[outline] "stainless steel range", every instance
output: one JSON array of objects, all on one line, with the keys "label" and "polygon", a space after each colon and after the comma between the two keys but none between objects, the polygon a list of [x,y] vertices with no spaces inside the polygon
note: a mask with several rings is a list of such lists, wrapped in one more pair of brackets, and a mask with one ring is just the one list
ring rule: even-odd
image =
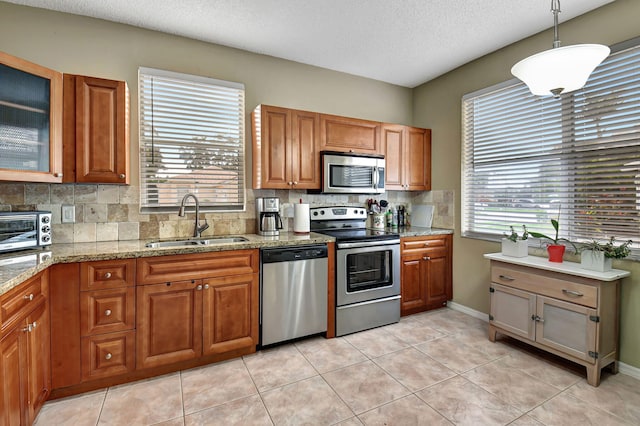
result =
[{"label": "stainless steel range", "polygon": [[367,214],[364,208],[346,206],[314,208],[310,210],[311,230],[336,237],[336,335],[339,336],[396,322],[400,320],[400,240],[398,234],[381,230],[366,229]]}]

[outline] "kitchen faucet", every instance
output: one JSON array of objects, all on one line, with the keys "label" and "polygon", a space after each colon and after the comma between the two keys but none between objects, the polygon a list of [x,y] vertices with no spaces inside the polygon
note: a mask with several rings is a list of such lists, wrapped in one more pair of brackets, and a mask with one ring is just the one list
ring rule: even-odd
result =
[{"label": "kitchen faucet", "polygon": [[178,214],[179,217],[185,217],[185,203],[188,197],[192,197],[195,202],[195,220],[193,237],[198,238],[200,237],[202,232],[209,227],[205,217],[205,224],[199,227],[199,200],[195,195],[191,193],[187,193],[182,199]]}]

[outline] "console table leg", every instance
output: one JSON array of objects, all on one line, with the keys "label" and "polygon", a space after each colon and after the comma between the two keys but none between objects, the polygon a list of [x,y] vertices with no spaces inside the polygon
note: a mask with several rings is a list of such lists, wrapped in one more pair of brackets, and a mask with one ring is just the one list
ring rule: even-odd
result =
[{"label": "console table leg", "polygon": [[488,337],[491,342],[495,342],[496,338],[497,331],[495,327],[494,326],[490,324],[488,329],[489,335]]},{"label": "console table leg", "polygon": [[596,365],[586,367],[587,371],[587,381],[589,385],[596,387],[598,387],[600,383],[601,374],[601,370],[596,362]]},{"label": "console table leg", "polygon": [[614,374],[618,374],[619,370],[619,364],[617,360],[616,360],[609,365],[610,371]]}]

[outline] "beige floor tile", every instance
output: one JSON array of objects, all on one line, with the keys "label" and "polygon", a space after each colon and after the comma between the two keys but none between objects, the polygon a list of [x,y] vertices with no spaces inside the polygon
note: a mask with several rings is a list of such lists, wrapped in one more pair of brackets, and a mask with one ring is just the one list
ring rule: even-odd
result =
[{"label": "beige floor tile", "polygon": [[69,424],[81,426],[84,425],[96,426],[101,411],[107,390],[105,389],[98,391],[89,393],[63,399],[50,401],[44,404],[39,413],[34,424],[35,426],[56,425]]},{"label": "beige floor tile", "polygon": [[391,426],[396,425],[400,426],[409,425],[440,426],[451,426],[451,423],[424,402],[414,395],[409,395],[359,415],[360,420],[367,426]]},{"label": "beige floor tile", "polygon": [[294,345],[288,345],[260,351],[254,354],[243,357],[246,366],[259,392],[278,387],[317,375],[318,373],[308,361],[303,356]]},{"label": "beige floor tile", "polygon": [[503,368],[498,360],[492,363],[478,367],[463,374],[463,376],[472,382],[495,395],[504,401],[524,412],[532,409],[538,405],[558,394],[561,390],[514,369]]},{"label": "beige floor tile", "polygon": [[404,348],[409,347],[409,345],[391,334],[382,327],[349,335],[344,337],[347,341],[367,356],[371,358],[375,358]]},{"label": "beige floor tile", "polygon": [[464,344],[472,347],[489,355],[493,360],[508,355],[517,350],[517,348],[509,343],[513,341],[506,336],[498,335],[496,342],[491,342],[488,338],[488,326],[483,329],[472,327],[462,332],[458,333],[453,336],[456,340]]},{"label": "beige floor tile", "polygon": [[409,394],[408,390],[371,361],[365,361],[365,362],[323,374],[324,378],[346,404],[357,414],[364,412],[381,405]]},{"label": "beige floor tile", "polygon": [[569,394],[593,406],[606,411],[622,418],[632,423],[640,424],[640,380],[634,378],[630,376],[622,374],[611,375],[603,372],[600,387],[594,387],[587,384],[586,381],[582,381],[567,390]]},{"label": "beige floor tile", "polygon": [[100,417],[99,424],[120,425],[150,425],[183,416],[182,398],[179,372],[156,378],[109,388]]},{"label": "beige floor tile", "polygon": [[423,315],[417,319],[426,325],[439,331],[446,334],[455,334],[467,331],[472,328],[479,329],[484,329],[487,327],[487,323],[481,320],[460,312],[444,308],[446,309],[440,309],[429,315]]},{"label": "beige floor tile", "polygon": [[547,360],[541,359],[534,355],[520,350],[514,350],[507,356],[500,359],[497,364],[504,368],[507,368],[519,371],[537,379],[560,389],[565,389],[584,379],[587,374],[579,375],[576,371],[561,367],[559,364],[555,364]]},{"label": "beige floor tile", "polygon": [[374,362],[382,368],[389,374],[407,388],[412,391],[418,390],[450,378],[457,374],[430,357],[414,348],[408,348],[374,359]]},{"label": "beige floor tile", "polygon": [[321,337],[310,339],[297,343],[296,346],[303,355],[315,368],[319,373],[323,373],[341,368],[367,360],[368,358],[342,337],[331,339],[327,339]]},{"label": "beige floor tile", "polygon": [[514,421],[510,423],[509,422],[509,426],[544,426],[544,425],[528,415],[523,415]]},{"label": "beige floor tile", "polygon": [[448,336],[440,338],[415,346],[415,348],[428,355],[452,370],[459,373],[469,370],[492,361],[494,358],[481,351],[477,350],[473,346],[467,345],[457,340],[455,336]]},{"label": "beige floor tile", "polygon": [[243,398],[257,393],[257,390],[242,359],[236,359],[231,361],[224,362],[181,372],[182,388],[184,403],[184,413],[188,414],[208,408],[237,399]]},{"label": "beige floor tile", "polygon": [[622,419],[595,407],[591,404],[577,399],[565,392],[564,392],[531,411],[529,415],[547,426],[584,425],[610,426],[617,425],[637,425],[637,423],[626,422]]},{"label": "beige floor tile", "polygon": [[317,376],[271,390],[261,394],[264,403],[274,423],[278,425],[323,424],[330,425],[351,418],[354,414],[340,399],[322,377]]},{"label": "beige floor tile", "polygon": [[157,423],[152,426],[184,426],[184,417],[178,417],[180,418],[173,419],[158,423]]},{"label": "beige floor tile", "polygon": [[514,407],[503,401],[485,390],[462,377],[458,376],[444,382],[434,385],[415,394],[449,420],[458,425],[482,426],[497,425],[504,425],[519,417],[522,413]]},{"label": "beige floor tile", "polygon": [[444,334],[428,326],[421,321],[411,320],[405,320],[404,318],[398,323],[392,324],[384,327],[384,330],[406,343],[406,344],[413,345],[419,344],[439,337],[443,337]]},{"label": "beige floor tile", "polygon": [[363,424],[357,417],[353,417],[351,418],[336,424],[335,426],[362,426]]},{"label": "beige floor tile", "polygon": [[207,425],[226,426],[264,426],[273,425],[271,420],[261,399],[257,394],[249,397],[230,402],[185,416],[185,426],[203,426]]}]

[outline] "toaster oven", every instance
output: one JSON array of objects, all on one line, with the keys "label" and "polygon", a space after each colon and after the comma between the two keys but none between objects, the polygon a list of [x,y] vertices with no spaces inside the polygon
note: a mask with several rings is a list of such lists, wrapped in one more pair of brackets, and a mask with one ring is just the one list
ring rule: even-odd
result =
[{"label": "toaster oven", "polygon": [[0,252],[6,252],[47,246],[51,244],[52,240],[51,235],[51,212],[45,211],[32,211],[30,212],[4,212],[0,213]]}]

